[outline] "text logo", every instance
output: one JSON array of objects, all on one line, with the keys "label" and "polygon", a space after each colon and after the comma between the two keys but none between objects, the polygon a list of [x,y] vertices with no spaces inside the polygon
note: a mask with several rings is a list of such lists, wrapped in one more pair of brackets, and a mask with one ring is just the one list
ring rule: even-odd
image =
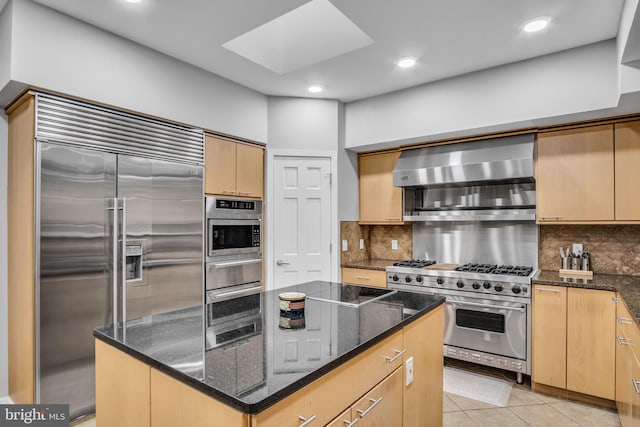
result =
[{"label": "text logo", "polygon": [[69,427],[69,405],[63,404],[48,405],[42,404],[40,405],[0,405],[0,427],[23,426],[52,427]]}]

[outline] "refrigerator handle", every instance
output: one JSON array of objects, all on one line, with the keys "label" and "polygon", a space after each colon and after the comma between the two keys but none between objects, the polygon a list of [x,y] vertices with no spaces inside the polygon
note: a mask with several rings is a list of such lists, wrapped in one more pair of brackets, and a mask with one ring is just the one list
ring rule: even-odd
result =
[{"label": "refrigerator handle", "polygon": [[112,209],[113,213],[113,230],[112,234],[113,254],[112,260],[113,260],[112,288],[113,292],[113,314],[112,312],[114,331],[114,335],[117,337],[118,309],[118,236],[118,230],[119,226],[118,222],[119,208],[119,202],[118,198],[113,198],[113,205]]},{"label": "refrigerator handle", "polygon": [[121,202],[122,210],[122,264],[121,272],[122,286],[122,311],[123,333],[124,335],[126,332],[126,322],[127,318],[126,314],[127,312],[126,308],[127,296],[127,275],[126,271],[127,259],[127,215],[126,198],[123,197]]}]

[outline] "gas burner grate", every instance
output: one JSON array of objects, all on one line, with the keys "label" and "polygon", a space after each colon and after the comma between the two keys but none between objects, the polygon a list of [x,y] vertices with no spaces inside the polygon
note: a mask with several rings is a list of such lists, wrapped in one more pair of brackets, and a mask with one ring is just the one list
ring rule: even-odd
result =
[{"label": "gas burner grate", "polygon": [[421,260],[417,259],[419,260],[406,260],[397,262],[392,265],[397,266],[404,267],[419,268],[423,268],[434,264],[437,262],[434,260]]},{"label": "gas burner grate", "polygon": [[498,266],[494,264],[487,264],[469,263],[455,268],[456,271],[468,272],[483,273],[491,273]]},{"label": "gas burner grate", "polygon": [[522,266],[502,265],[490,264],[468,263],[455,268],[456,271],[489,274],[520,276],[529,276],[533,270],[533,268],[528,266]]},{"label": "gas burner grate", "polygon": [[509,275],[522,276],[529,276],[533,270],[533,268],[528,266],[521,266],[501,265],[496,268],[493,272],[493,274]]}]

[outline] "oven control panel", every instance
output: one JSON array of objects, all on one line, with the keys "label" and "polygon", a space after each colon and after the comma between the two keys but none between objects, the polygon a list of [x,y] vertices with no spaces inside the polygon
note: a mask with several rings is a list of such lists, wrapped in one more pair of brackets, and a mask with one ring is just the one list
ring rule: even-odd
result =
[{"label": "oven control panel", "polygon": [[392,285],[412,285],[418,287],[448,289],[488,294],[505,295],[530,298],[530,284],[514,283],[509,281],[472,278],[449,277],[439,276],[430,276],[398,272],[387,272],[387,284],[392,287]]}]

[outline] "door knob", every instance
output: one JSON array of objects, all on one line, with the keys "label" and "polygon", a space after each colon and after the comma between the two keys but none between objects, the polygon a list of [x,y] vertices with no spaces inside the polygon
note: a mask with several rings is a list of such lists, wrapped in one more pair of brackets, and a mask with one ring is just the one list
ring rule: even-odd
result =
[{"label": "door knob", "polygon": [[276,264],[279,266],[285,265],[289,265],[291,263],[285,262],[284,261],[279,259],[279,260],[276,261]]}]

